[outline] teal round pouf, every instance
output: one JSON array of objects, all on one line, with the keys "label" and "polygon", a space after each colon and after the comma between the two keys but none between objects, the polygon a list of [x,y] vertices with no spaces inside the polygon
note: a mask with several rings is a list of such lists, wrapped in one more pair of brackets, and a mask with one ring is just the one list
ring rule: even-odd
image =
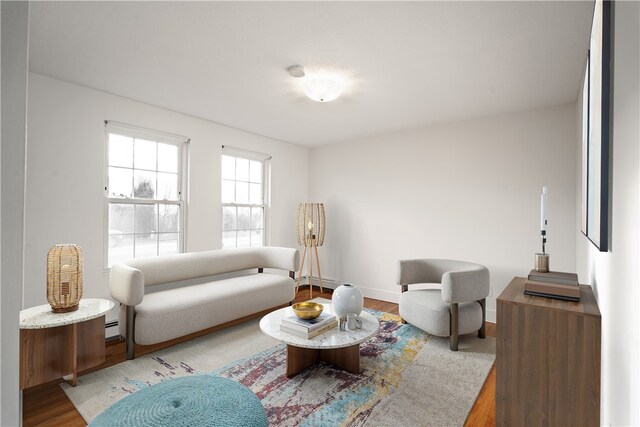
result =
[{"label": "teal round pouf", "polygon": [[230,379],[205,375],[198,375],[166,380],[125,397],[104,411],[91,422],[90,426],[147,426],[152,427],[173,426],[268,427],[268,421],[263,407],[260,401],[250,389]]}]

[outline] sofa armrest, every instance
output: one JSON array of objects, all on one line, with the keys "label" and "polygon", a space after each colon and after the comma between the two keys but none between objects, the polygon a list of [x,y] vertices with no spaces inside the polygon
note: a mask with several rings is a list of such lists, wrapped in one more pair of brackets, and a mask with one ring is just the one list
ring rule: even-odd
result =
[{"label": "sofa armrest", "polygon": [[270,268],[280,269],[288,271],[295,271],[299,268],[300,256],[298,248],[275,247],[265,247],[260,248],[262,253],[262,260],[264,263],[263,267]]},{"label": "sofa armrest", "polygon": [[110,292],[112,297],[117,301],[125,305],[132,306],[138,305],[142,302],[144,295],[144,274],[139,270],[123,264],[115,264],[111,267],[110,276]]}]

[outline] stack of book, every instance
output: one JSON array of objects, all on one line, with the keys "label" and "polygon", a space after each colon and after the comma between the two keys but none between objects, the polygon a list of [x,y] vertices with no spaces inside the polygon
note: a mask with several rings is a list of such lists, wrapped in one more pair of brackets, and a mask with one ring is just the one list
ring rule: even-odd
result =
[{"label": "stack of book", "polygon": [[280,330],[306,339],[310,339],[331,329],[338,325],[338,321],[335,315],[326,313],[322,313],[318,318],[309,320],[302,319],[294,315],[281,319]]},{"label": "stack of book", "polygon": [[580,289],[577,274],[573,273],[555,272],[551,271],[543,273],[532,269],[525,284],[525,294],[530,295],[541,296],[572,301],[580,301]]}]

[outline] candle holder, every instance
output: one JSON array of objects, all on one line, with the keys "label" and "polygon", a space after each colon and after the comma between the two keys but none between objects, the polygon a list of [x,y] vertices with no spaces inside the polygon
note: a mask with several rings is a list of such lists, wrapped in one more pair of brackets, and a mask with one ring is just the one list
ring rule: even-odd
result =
[{"label": "candle holder", "polygon": [[534,267],[537,272],[549,272],[549,254],[543,253],[535,253],[535,256]]}]

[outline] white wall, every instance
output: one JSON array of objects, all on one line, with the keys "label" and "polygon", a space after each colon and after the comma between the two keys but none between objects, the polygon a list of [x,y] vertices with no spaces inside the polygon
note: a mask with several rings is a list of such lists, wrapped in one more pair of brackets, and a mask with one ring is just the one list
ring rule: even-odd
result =
[{"label": "white wall", "polygon": [[492,294],[487,303],[488,319],[495,322],[495,299],[514,276],[527,274],[533,266],[534,253],[540,251],[540,195],[543,184],[549,186],[549,238],[547,250],[551,255],[551,269],[571,272],[575,266],[575,131],[575,104],[571,104],[490,118],[444,125],[421,130],[315,148],[309,154],[310,165],[309,186],[310,200],[324,202],[327,212],[327,232],[325,246],[320,249],[323,276],[345,282],[352,282],[361,288],[366,296],[397,302],[400,290],[396,283],[397,260],[408,258],[451,258],[471,261],[486,265],[491,273]]},{"label": "white wall", "polygon": [[[593,286],[602,316],[602,342],[601,425],[640,425],[640,317],[639,313],[640,293],[640,247],[640,179],[639,175],[640,153],[640,84],[640,2],[615,2],[615,34],[613,90],[613,129],[610,196],[611,202],[610,239],[610,250],[602,254],[580,233],[580,222],[576,226],[577,256],[577,270],[581,280]],[[580,175],[578,175],[576,217],[580,218]],[[580,145],[580,132],[576,141]],[[581,110],[580,101],[577,108]]]},{"label": "white wall", "polygon": [[[32,73],[29,77],[28,120],[29,128],[27,162],[26,214],[24,308],[46,303],[45,265],[48,248],[57,243],[77,243],[85,250],[84,297],[109,298],[108,272],[103,270],[103,180],[105,136],[103,120],[111,120],[190,137],[190,181],[188,209],[187,251],[196,251],[221,248],[220,157],[222,144],[271,154],[271,245],[296,247],[295,228],[295,212],[297,203],[307,198],[307,149],[91,89]],[[114,309],[107,320],[118,318]]]},{"label": "white wall", "polygon": [[1,309],[0,396],[0,426],[15,426],[21,423],[22,413],[18,374],[19,358],[19,312],[22,300],[23,267],[24,209],[25,157],[27,90],[29,2],[9,2],[3,1],[0,8],[1,20],[1,66],[2,94],[1,117],[2,121],[1,142],[1,275],[0,298]]}]

